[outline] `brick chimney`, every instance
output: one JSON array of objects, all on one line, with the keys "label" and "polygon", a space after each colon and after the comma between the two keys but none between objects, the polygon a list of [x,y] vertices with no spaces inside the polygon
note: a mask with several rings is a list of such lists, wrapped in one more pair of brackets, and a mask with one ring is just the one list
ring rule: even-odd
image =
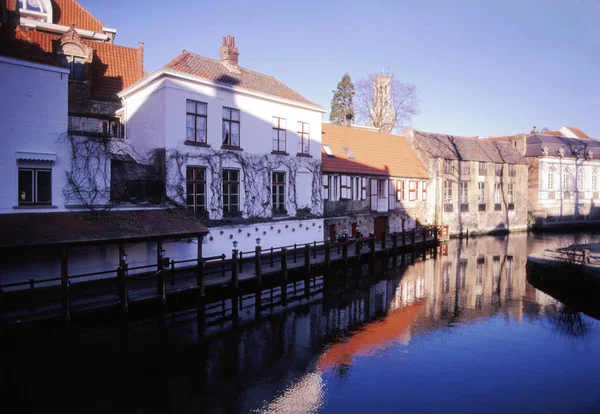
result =
[{"label": "brick chimney", "polygon": [[235,39],[233,35],[228,35],[222,38],[222,46],[220,49],[220,60],[224,63],[231,66],[238,67],[238,59],[239,55],[237,47],[235,45]]},{"label": "brick chimney", "polygon": [[532,131],[531,129],[530,134],[536,134],[537,132],[537,127],[535,126],[533,126]]}]

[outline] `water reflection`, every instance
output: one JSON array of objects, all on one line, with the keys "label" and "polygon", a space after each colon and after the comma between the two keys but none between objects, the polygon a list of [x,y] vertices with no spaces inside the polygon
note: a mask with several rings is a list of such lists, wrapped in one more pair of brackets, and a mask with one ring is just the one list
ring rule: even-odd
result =
[{"label": "water reflection", "polygon": [[[128,335],[120,331],[102,332],[80,336],[68,348],[47,346],[49,339],[15,338],[2,342],[2,378],[11,381],[0,389],[5,401],[42,395],[59,395],[67,388],[76,407],[61,407],[61,411],[107,412],[123,406],[138,412],[301,412],[365,410],[395,411],[394,400],[403,399],[403,409],[441,411],[451,407],[476,411],[492,400],[498,410],[520,407],[522,412],[536,408],[535,392],[555,394],[565,401],[572,401],[562,390],[542,387],[546,378],[558,378],[572,366],[579,370],[570,374],[575,381],[586,370],[600,372],[600,356],[591,351],[585,354],[563,349],[548,332],[577,339],[584,338],[600,350],[600,337],[596,325],[580,313],[568,311],[560,302],[527,284],[525,266],[529,252],[568,244],[574,236],[562,235],[529,236],[523,233],[500,237],[486,237],[452,241],[438,251],[437,258],[414,262],[405,269],[383,272],[367,288],[345,292],[277,313],[237,328],[201,335],[196,321],[171,321],[160,336],[153,321],[129,329]],[[600,379],[592,374],[581,387],[598,388]],[[515,381],[514,370],[527,370],[526,378]],[[436,399],[431,399],[430,390],[438,390]],[[77,363],[83,357],[93,365]],[[85,405],[84,401],[95,401],[93,408]],[[564,362],[549,364],[560,357]],[[596,407],[594,399],[586,408]],[[499,396],[498,387],[506,391]],[[71,358],[74,349],[78,358]]]}]

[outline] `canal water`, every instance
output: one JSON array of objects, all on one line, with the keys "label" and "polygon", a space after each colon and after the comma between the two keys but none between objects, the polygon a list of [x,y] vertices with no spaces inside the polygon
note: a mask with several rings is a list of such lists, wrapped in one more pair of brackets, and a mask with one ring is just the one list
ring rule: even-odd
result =
[{"label": "canal water", "polygon": [[579,311],[577,301],[565,305],[527,282],[526,267],[527,255],[534,252],[598,239],[595,234],[519,234],[506,236],[472,238],[468,241],[454,240],[439,249],[435,258],[411,261],[402,269],[380,268],[372,278],[355,289],[344,290],[280,308],[234,326],[230,321],[204,328],[193,318],[150,318],[123,326],[109,324],[75,330],[43,325],[30,329],[4,329],[0,343],[2,412],[82,412],[89,413],[130,412],[134,413],[259,412],[600,412],[600,326],[597,320]]}]

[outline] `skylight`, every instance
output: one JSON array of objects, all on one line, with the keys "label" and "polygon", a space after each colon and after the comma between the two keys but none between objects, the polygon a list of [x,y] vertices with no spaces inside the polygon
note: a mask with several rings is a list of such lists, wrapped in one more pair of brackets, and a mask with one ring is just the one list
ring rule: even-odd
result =
[{"label": "skylight", "polygon": [[344,150],[346,154],[349,159],[353,159],[355,158],[353,154],[349,148],[348,147],[344,147]]},{"label": "skylight", "polygon": [[327,156],[332,157],[334,157],[334,155],[332,151],[328,145],[322,145],[323,148],[327,155]]}]

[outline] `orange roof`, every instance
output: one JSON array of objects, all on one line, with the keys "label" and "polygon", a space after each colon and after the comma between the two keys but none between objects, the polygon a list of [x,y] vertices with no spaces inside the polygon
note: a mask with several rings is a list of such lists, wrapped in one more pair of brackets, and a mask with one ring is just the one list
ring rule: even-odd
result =
[{"label": "orange roof", "polygon": [[581,129],[573,127],[566,126],[569,130],[575,134],[577,138],[584,139],[591,139],[588,135],[584,133]]},{"label": "orange roof", "polygon": [[164,66],[165,69],[170,69],[204,78],[218,82],[276,96],[282,98],[300,102],[311,105],[317,105],[290,88],[273,77],[263,74],[238,66],[239,72],[234,72],[230,70],[220,61],[198,55],[184,49],[183,53]]},{"label": "orange roof", "polygon": [[[126,47],[104,42],[83,41],[86,45],[94,50],[94,57],[91,67],[92,89],[92,97],[100,99],[118,99],[116,93],[129,86],[144,76],[141,55],[141,49]],[[37,31],[33,31],[17,27],[14,32],[5,38],[2,53],[8,56],[40,63],[53,64],[57,63],[53,53],[53,42],[58,41],[61,36],[57,34],[53,34]]]},{"label": "orange roof", "polygon": [[[75,25],[76,28],[102,33],[103,24],[75,0],[51,0],[53,12],[52,10],[53,23],[66,26]],[[7,11],[15,11],[17,6],[18,0],[0,0],[0,4],[4,2]]]},{"label": "orange roof", "polygon": [[367,355],[376,350],[384,349],[391,345],[394,341],[398,341],[400,337],[409,332],[417,316],[424,307],[425,300],[421,300],[415,304],[404,307],[394,311],[389,314],[383,319],[366,325],[364,329],[355,334],[345,341],[337,343],[330,347],[326,352],[322,354],[317,363],[318,369],[323,372],[338,365],[349,364],[354,356]]},{"label": "orange roof", "polygon": [[53,0],[53,17],[54,23],[66,26],[75,25],[76,28],[102,33],[103,24],[75,0]]},{"label": "orange roof", "polygon": [[[322,128],[322,144],[328,146],[333,153],[334,157],[328,156],[322,148],[322,170],[326,172],[332,172],[414,178],[428,178],[428,173],[405,137],[381,133],[364,128],[351,126],[342,126],[323,123]],[[355,159],[350,159],[347,155],[344,148],[348,148]]]}]

